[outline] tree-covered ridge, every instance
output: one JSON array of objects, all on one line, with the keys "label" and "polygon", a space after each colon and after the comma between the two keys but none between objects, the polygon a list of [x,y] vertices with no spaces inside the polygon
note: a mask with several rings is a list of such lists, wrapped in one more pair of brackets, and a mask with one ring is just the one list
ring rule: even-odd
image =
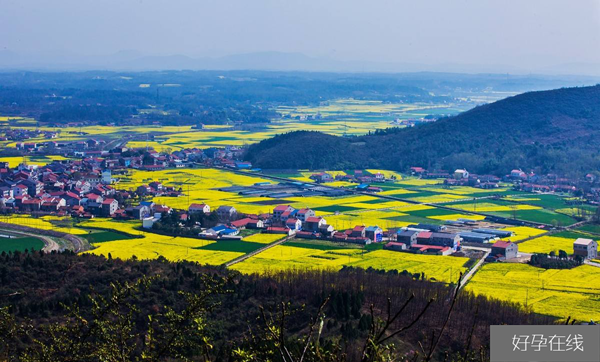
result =
[{"label": "tree-covered ridge", "polygon": [[600,169],[600,85],[591,87],[571,88],[526,93],[472,109],[457,116],[441,119],[435,122],[407,129],[392,128],[384,130],[378,130],[367,136],[348,138],[333,137],[314,132],[295,132],[264,141],[249,148],[247,158],[260,168],[288,168],[292,167],[322,169],[376,167],[402,171],[412,166],[421,166],[431,169],[441,169],[468,168],[471,172],[482,173],[504,174],[515,168],[531,169],[541,173],[580,174]]},{"label": "tree-covered ridge", "polygon": [[[244,275],[221,268],[205,267],[189,262],[170,263],[163,259],[125,261],[86,254],[79,256],[68,253],[47,254],[35,253],[0,254],[0,360],[72,360],[76,361],[129,360],[299,361],[308,340],[308,350],[305,361],[383,361],[387,354],[398,357],[413,351],[420,351],[419,342],[426,348],[415,360],[426,360],[432,336],[438,342],[430,360],[443,360],[446,352],[455,360],[479,360],[479,352],[487,353],[490,324],[545,324],[554,322],[551,318],[531,314],[509,303],[492,301],[463,292],[454,297],[454,287],[422,280],[421,275],[346,268],[340,272],[310,272],[290,271],[263,276]],[[294,358],[281,358],[282,345]],[[376,339],[378,348],[367,346],[367,341]]]}]

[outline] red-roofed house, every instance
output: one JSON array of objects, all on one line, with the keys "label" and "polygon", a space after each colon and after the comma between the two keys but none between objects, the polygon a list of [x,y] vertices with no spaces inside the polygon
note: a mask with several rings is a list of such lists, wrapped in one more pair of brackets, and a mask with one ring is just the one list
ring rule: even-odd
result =
[{"label": "red-roofed house", "polygon": [[266,230],[267,233],[278,234],[283,234],[292,235],[294,232],[290,229],[286,227],[268,227]]},{"label": "red-roofed house", "polygon": [[510,242],[502,241],[498,241],[492,245],[491,255],[507,259],[516,258],[518,253],[518,245],[514,243]]},{"label": "red-roofed house", "polygon": [[452,253],[452,249],[446,246],[428,245],[414,244],[410,246],[410,250],[415,252],[418,253],[424,253],[442,255],[448,255]]},{"label": "red-roofed house", "polygon": [[349,236],[352,237],[359,237],[364,238],[365,236],[365,226],[360,225],[353,227],[352,231]]},{"label": "red-roofed house", "polygon": [[18,184],[12,188],[14,198],[15,197],[26,195],[28,192],[28,187],[22,184]]},{"label": "red-roofed house", "polygon": [[280,205],[276,207],[275,207],[273,211],[273,216],[274,220],[281,220],[283,214],[287,212],[287,216],[288,215],[295,209],[289,205]]},{"label": "red-roofed house", "polygon": [[432,232],[424,231],[417,233],[417,243],[419,243],[428,244],[432,236]]},{"label": "red-roofed house", "polygon": [[406,244],[397,242],[389,242],[383,246],[385,250],[400,251],[405,251],[406,249]]},{"label": "red-roofed house", "polygon": [[308,231],[317,232],[318,232],[321,225],[325,225],[326,224],[326,220],[324,218],[320,217],[309,217],[305,220],[307,221],[303,223],[303,229]]},{"label": "red-roofed house", "polygon": [[341,242],[345,242],[348,238],[347,234],[346,234],[342,232],[335,232],[332,236],[333,241]]},{"label": "red-roofed house", "polygon": [[209,205],[205,204],[206,203],[198,204],[194,203],[189,206],[188,211],[190,213],[203,213],[207,214],[210,213],[210,209]]},{"label": "red-roofed house", "polygon": [[309,217],[313,217],[316,215],[314,211],[308,208],[304,208],[299,210],[298,211],[296,214],[296,219],[297,217],[300,221],[305,222]]},{"label": "red-roofed house", "polygon": [[118,208],[118,201],[114,199],[110,198],[108,198],[102,201],[101,212],[103,216],[113,216]]},{"label": "red-roofed house", "polygon": [[285,224],[286,224],[287,227],[293,230],[300,230],[302,225],[302,223],[299,219],[293,218],[288,218]]},{"label": "red-roofed house", "polygon": [[230,223],[232,226],[238,229],[244,229],[247,227],[248,223],[252,221],[252,219],[248,218],[242,218],[244,219],[237,220]]}]

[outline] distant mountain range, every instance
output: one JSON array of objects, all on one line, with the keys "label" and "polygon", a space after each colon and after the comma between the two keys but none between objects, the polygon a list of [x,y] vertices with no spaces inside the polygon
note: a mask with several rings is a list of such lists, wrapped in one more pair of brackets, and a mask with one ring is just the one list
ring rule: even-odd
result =
[{"label": "distant mountain range", "polygon": [[404,171],[413,166],[450,170],[465,168],[474,173],[503,175],[516,168],[544,173],[553,172],[572,175],[600,171],[600,85],[591,87],[570,88],[526,93],[472,109],[457,116],[441,119],[436,122],[405,129],[394,128],[375,132],[371,135],[347,138],[303,131],[280,135],[251,146],[245,158],[260,168],[311,169],[334,169],[381,168]]},{"label": "distant mountain range", "polygon": [[183,55],[151,56],[135,51],[121,51],[111,55],[99,56],[85,56],[61,52],[34,54],[22,54],[2,49],[0,53],[0,69],[5,70],[67,71],[102,70],[137,71],[166,70],[252,70],[297,71],[354,72],[386,72],[390,73],[427,71],[434,72],[477,73],[546,74],[567,75],[565,74],[600,76],[600,64],[590,64],[574,63],[533,69],[529,69],[499,64],[461,64],[449,63],[433,64],[397,62],[344,61],[323,57],[311,57],[301,53],[269,52],[259,52],[213,57],[195,58]]}]

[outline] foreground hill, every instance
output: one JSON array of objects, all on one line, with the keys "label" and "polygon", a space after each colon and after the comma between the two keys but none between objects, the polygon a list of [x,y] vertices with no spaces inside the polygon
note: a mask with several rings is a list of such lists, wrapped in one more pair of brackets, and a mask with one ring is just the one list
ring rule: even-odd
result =
[{"label": "foreground hill", "polygon": [[278,136],[251,146],[248,151],[246,158],[257,166],[264,168],[316,168],[331,169],[378,167],[401,171],[416,165],[431,168],[451,169],[466,166],[471,172],[503,174],[516,167],[544,172],[577,174],[600,168],[600,85],[591,87],[571,88],[526,93],[472,109],[454,117],[441,119],[434,123],[407,129],[392,128],[378,131],[366,136],[347,138],[336,137],[314,132],[300,131]]},{"label": "foreground hill", "polygon": [[[340,272],[294,271],[275,273],[266,276],[246,275],[216,267],[203,267],[190,262],[171,263],[162,258],[155,260],[121,260],[90,255],[27,253],[0,254],[0,360],[54,361],[141,360],[162,361],[196,360],[231,361],[278,360],[279,349],[265,325],[272,316],[279,326],[278,313],[287,305],[285,322],[286,336],[281,338],[295,357],[302,353],[303,338],[309,334],[310,321],[317,316],[323,319],[319,330],[321,344],[312,344],[310,351],[319,348],[325,357],[304,359],[308,361],[362,361],[361,353],[372,322],[370,308],[374,309],[375,316],[385,318],[389,297],[393,314],[406,305],[390,330],[400,329],[415,321],[411,328],[390,339],[396,346],[392,353],[399,355],[418,348],[435,330],[438,334],[451,307],[453,288],[444,284],[427,281],[419,274],[353,269],[344,269]],[[479,351],[488,354],[489,324],[552,324],[552,318],[529,313],[516,305],[461,292],[432,360],[442,360],[446,351],[451,356],[469,356],[465,360],[479,360]],[[319,305],[329,299],[319,313]],[[368,361],[379,361],[383,358],[372,358]],[[470,347],[473,356],[464,350]],[[267,320],[263,319],[262,306]]]}]

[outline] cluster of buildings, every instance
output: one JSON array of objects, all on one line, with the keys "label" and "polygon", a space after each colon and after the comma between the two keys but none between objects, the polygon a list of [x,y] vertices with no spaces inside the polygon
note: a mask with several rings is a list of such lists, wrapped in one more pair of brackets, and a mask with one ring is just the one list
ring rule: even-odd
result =
[{"label": "cluster of buildings", "polygon": [[516,190],[528,192],[555,193],[573,193],[583,197],[590,203],[595,204],[600,204],[600,177],[593,173],[589,173],[582,179],[571,179],[559,176],[555,174],[539,175],[531,171],[527,172],[520,169],[514,169],[508,174],[501,178],[493,175],[479,175],[473,174],[464,169],[457,169],[452,173],[444,171],[435,171],[431,172],[421,167],[410,167],[411,174],[426,179],[444,179],[444,184],[456,186],[470,186],[485,189],[498,188],[500,182],[511,183]]},{"label": "cluster of buildings", "polygon": [[10,128],[4,131],[4,134],[0,136],[0,141],[24,141],[35,138],[39,138],[43,137],[47,139],[53,139],[58,137],[58,133],[51,131],[44,131],[37,129]]},{"label": "cluster of buildings", "polygon": [[0,207],[6,211],[19,212],[82,216],[92,217],[97,216],[114,216],[119,208],[119,203],[116,199],[118,193],[110,184],[111,175],[98,169],[99,165],[93,160],[81,160],[83,161],[54,162],[42,167],[24,164],[19,165],[17,169],[11,169],[6,162],[0,162]]},{"label": "cluster of buildings", "polygon": [[383,247],[387,250],[404,251],[429,254],[448,255],[461,249],[462,239],[458,233],[453,233],[445,232],[445,227],[441,225],[417,224],[402,228],[396,232],[396,241],[390,241]]}]

